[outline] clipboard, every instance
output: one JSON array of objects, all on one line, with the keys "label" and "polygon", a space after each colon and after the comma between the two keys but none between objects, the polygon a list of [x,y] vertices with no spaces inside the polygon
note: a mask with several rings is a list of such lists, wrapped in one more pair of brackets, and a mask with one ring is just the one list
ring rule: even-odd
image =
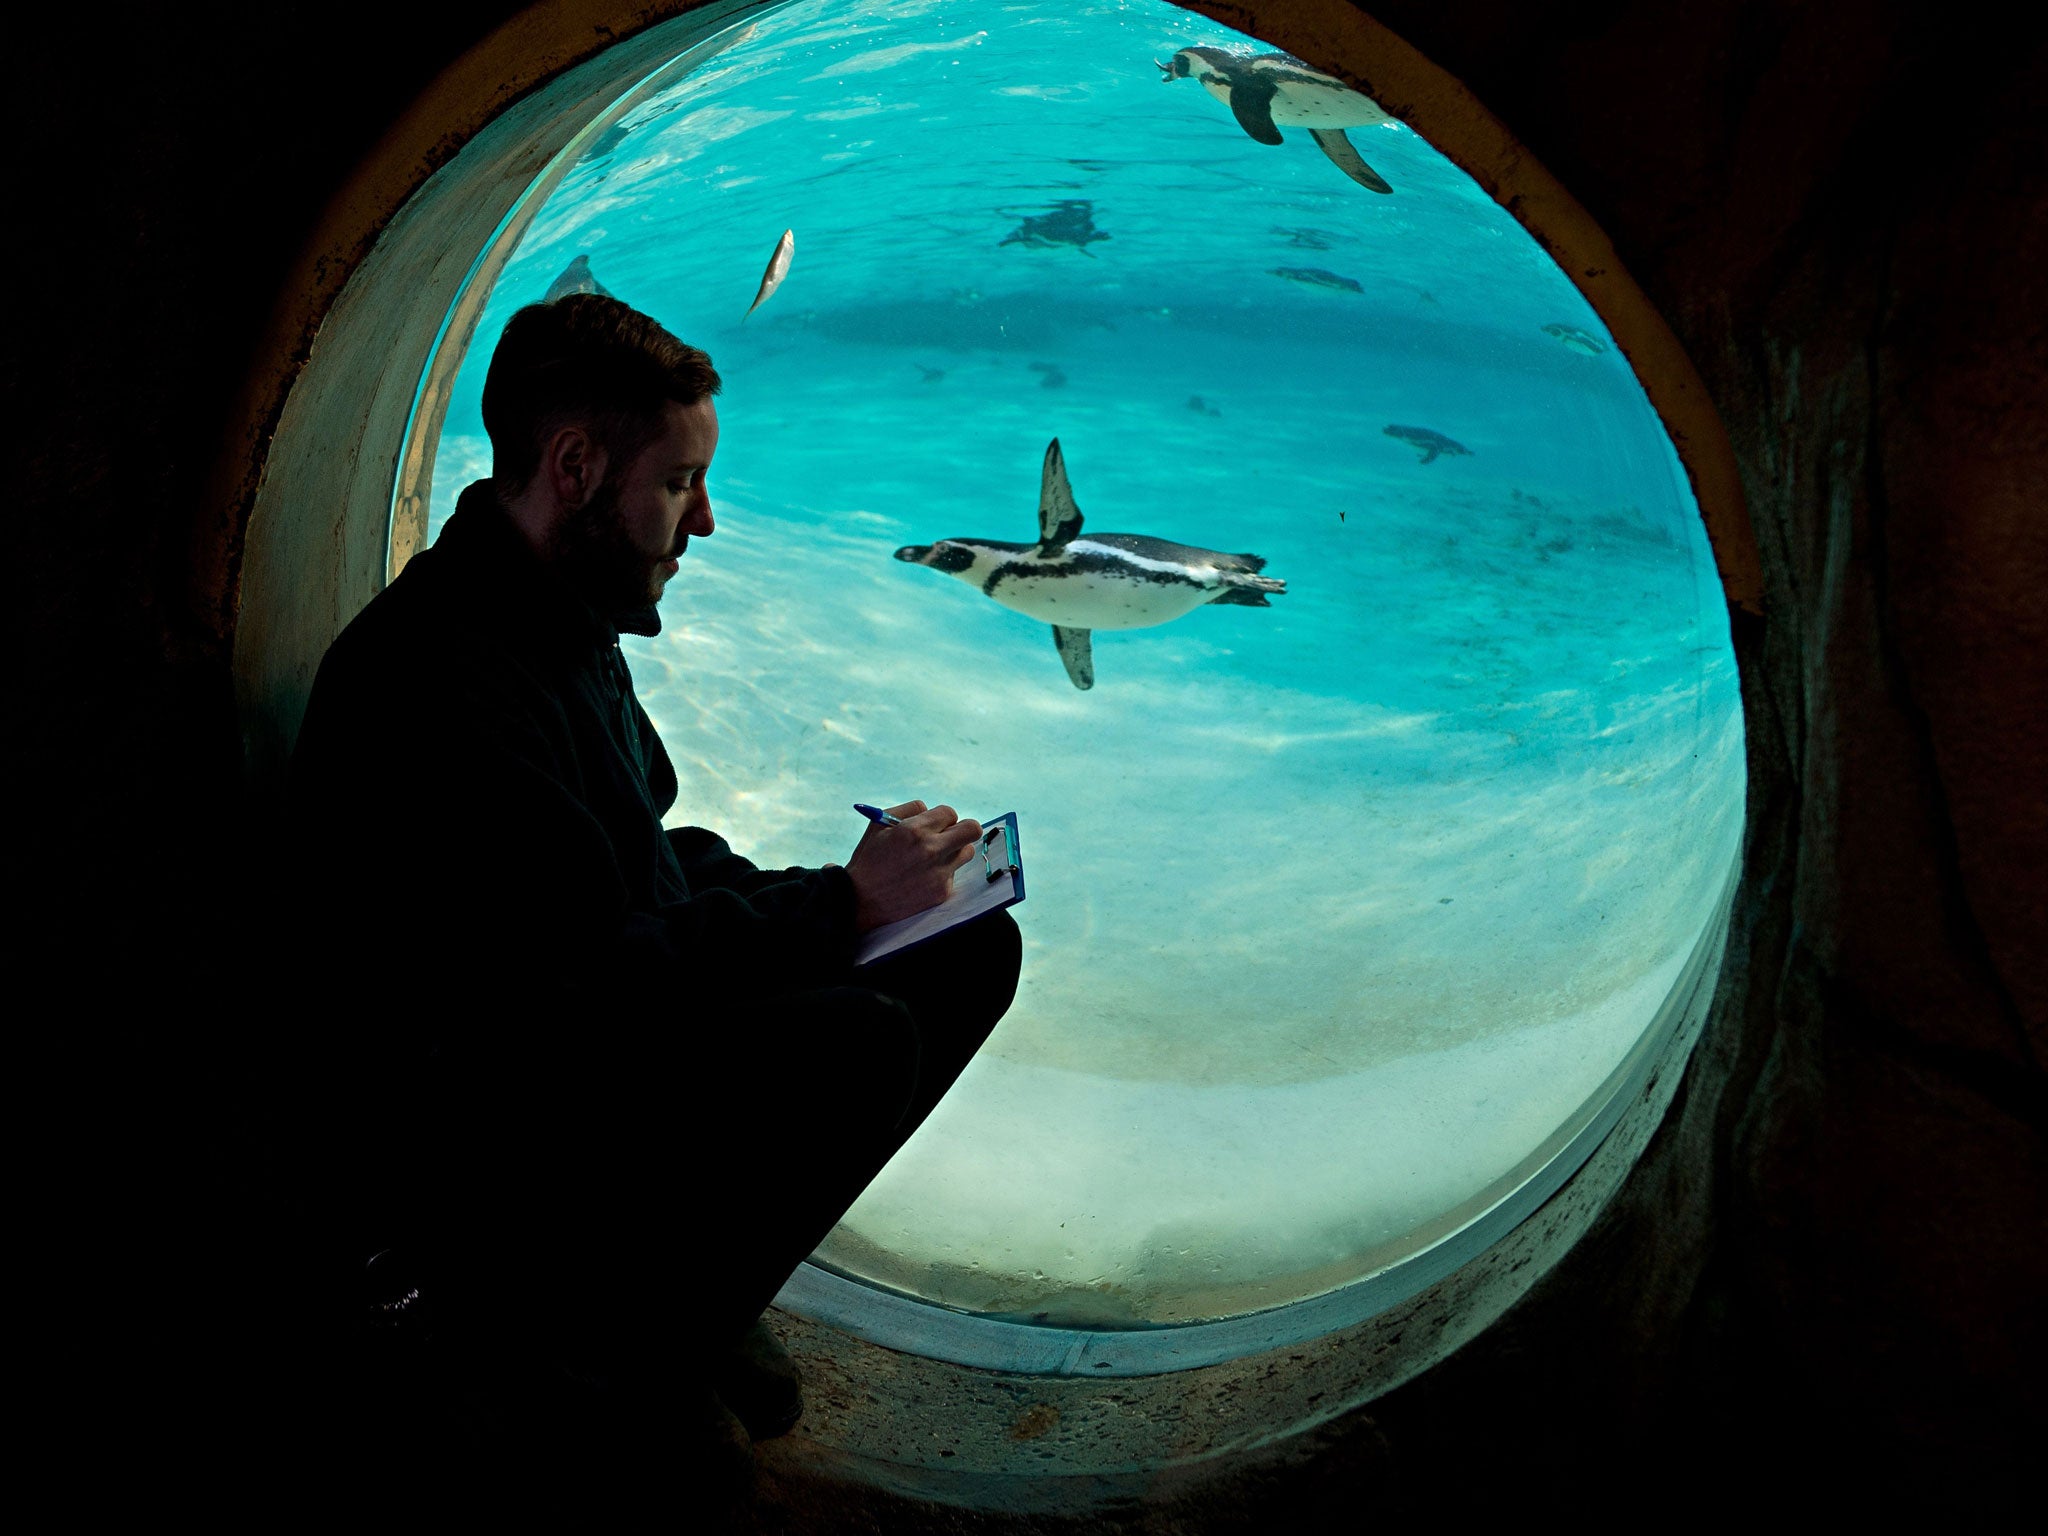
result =
[{"label": "clipboard", "polygon": [[982,822],[983,832],[972,857],[955,871],[951,892],[938,905],[904,919],[877,927],[861,937],[853,965],[858,968],[916,947],[974,918],[1017,904],[1026,897],[1015,811]]}]

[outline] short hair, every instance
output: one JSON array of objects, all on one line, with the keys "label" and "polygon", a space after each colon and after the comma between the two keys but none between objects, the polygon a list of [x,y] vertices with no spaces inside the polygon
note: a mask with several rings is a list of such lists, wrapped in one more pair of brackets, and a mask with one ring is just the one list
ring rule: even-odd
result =
[{"label": "short hair", "polygon": [[615,461],[630,462],[660,433],[665,404],[693,405],[719,392],[723,384],[706,352],[682,342],[652,318],[605,294],[573,293],[552,302],[522,307],[507,323],[490,362],[482,397],[482,418],[493,448],[493,476],[507,492],[522,489],[538,470],[546,441],[564,425],[581,424]]}]

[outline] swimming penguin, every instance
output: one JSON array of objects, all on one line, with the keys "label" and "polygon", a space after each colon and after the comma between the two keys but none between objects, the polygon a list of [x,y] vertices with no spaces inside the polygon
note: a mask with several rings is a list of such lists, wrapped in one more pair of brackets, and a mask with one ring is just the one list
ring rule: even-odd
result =
[{"label": "swimming penguin", "polygon": [[1305,127],[1328,158],[1350,178],[1371,191],[1391,194],[1392,187],[1368,166],[1348,140],[1343,129],[1380,125],[1391,118],[1367,96],[1283,53],[1247,55],[1209,47],[1187,47],[1176,52],[1169,63],[1154,61],[1166,82],[1193,76],[1217,99],[1227,104],[1246,133],[1256,141],[1274,146],[1283,142],[1280,126]]},{"label": "swimming penguin", "polygon": [[1066,199],[1058,201],[1045,213],[1024,218],[1014,230],[998,243],[999,247],[1017,243],[1034,248],[1067,245],[1092,258],[1088,244],[1113,238],[1096,227],[1093,221],[1093,205],[1091,200]]},{"label": "swimming penguin", "polygon": [[1421,451],[1420,463],[1429,464],[1442,455],[1471,456],[1472,451],[1460,443],[1433,429],[1422,427],[1390,424],[1383,429],[1384,435],[1407,442]]},{"label": "swimming penguin", "polygon": [[550,303],[571,294],[588,292],[611,297],[610,292],[596,277],[590,268],[588,254],[578,254],[556,278],[547,290],[542,302]]},{"label": "swimming penguin", "polygon": [[1082,518],[1071,492],[1058,439],[1048,445],[1042,468],[1039,542],[1030,545],[973,538],[943,539],[932,545],[899,547],[894,558],[955,575],[1004,606],[1050,623],[1056,648],[1075,688],[1093,687],[1092,630],[1148,627],[1166,623],[1210,602],[1269,607],[1268,594],[1284,593],[1285,581],[1259,575],[1266,562],[1258,555],[1221,553],[1140,535],[1104,534],[1081,536]]}]

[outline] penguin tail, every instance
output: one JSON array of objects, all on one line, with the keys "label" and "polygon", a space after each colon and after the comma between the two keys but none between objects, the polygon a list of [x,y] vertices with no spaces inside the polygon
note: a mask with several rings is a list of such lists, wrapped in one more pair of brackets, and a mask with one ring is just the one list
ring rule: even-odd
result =
[{"label": "penguin tail", "polygon": [[1285,580],[1254,575],[1239,575],[1232,578],[1213,602],[1218,604],[1269,607],[1268,595],[1284,594],[1286,586]]}]

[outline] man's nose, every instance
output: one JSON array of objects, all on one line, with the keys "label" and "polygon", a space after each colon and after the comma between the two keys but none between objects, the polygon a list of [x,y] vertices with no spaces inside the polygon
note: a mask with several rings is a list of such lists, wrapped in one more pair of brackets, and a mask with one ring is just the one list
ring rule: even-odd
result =
[{"label": "man's nose", "polygon": [[715,532],[715,520],[709,495],[701,492],[685,516],[684,523],[685,532],[697,537],[708,536]]}]

